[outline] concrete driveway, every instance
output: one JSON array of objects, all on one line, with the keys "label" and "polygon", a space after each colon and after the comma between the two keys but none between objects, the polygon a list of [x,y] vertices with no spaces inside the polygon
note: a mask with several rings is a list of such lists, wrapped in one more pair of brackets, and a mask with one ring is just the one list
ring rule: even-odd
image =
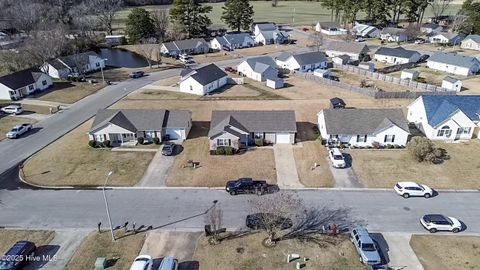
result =
[{"label": "concrete driveway", "polygon": [[[386,243],[388,243],[387,246],[389,260],[388,264],[391,269],[395,270],[399,269],[410,270],[422,270],[424,269],[410,245],[411,234],[407,233],[383,233],[383,237]],[[384,248],[381,243],[380,245],[383,249]]]},{"label": "concrete driveway", "polygon": [[151,255],[154,259],[154,264],[153,269],[157,269],[163,257],[168,256],[175,257],[179,262],[179,270],[198,270],[199,268],[198,262],[192,260],[193,258],[197,242],[202,233],[200,232],[190,232],[168,231],[155,230],[148,233],[140,254],[146,254]]},{"label": "concrete driveway", "polygon": [[165,181],[170,169],[174,162],[175,156],[165,156],[161,154],[161,146],[150,163],[141,180],[136,186],[145,187],[161,187],[165,186]]},{"label": "concrete driveway", "polygon": [[335,181],[335,183],[334,187],[343,188],[359,188],[364,186],[360,184],[352,168],[352,161],[351,157],[352,156],[347,153],[343,153],[347,166],[344,168],[334,168],[331,163],[328,157],[328,155],[326,158],[333,176]]},{"label": "concrete driveway", "polygon": [[305,186],[300,183],[296,167],[296,165],[293,153],[293,146],[289,144],[276,144],[273,146],[274,152],[276,173],[277,175],[277,185],[281,188],[300,188]]}]

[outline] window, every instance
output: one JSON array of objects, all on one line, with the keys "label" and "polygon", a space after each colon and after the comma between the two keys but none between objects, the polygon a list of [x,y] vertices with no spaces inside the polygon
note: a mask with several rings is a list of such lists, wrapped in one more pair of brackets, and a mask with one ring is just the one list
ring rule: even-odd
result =
[{"label": "window", "polygon": [[452,130],[451,130],[449,126],[444,126],[438,131],[437,136],[440,137],[444,137],[449,138],[451,135]]},{"label": "window", "polygon": [[395,135],[385,135],[384,140],[385,143],[393,143],[395,139]]},{"label": "window", "polygon": [[34,86],[33,85],[29,85],[29,90],[33,90],[34,88]]},{"label": "window", "polygon": [[263,133],[254,133],[254,138],[257,139],[263,139],[264,137]]},{"label": "window", "polygon": [[357,135],[357,139],[356,142],[366,142],[367,140],[367,135]]},{"label": "window", "polygon": [[100,63],[98,61],[96,64],[96,67],[100,67]]},{"label": "window", "polygon": [[457,134],[459,135],[466,134],[470,134],[471,128],[469,127],[460,127],[459,129],[458,127]]},{"label": "window", "polygon": [[193,88],[192,85],[189,86],[191,92],[192,90],[193,92]]},{"label": "window", "polygon": [[221,139],[217,139],[217,146],[229,146],[231,145],[230,141],[231,143],[230,139],[225,139],[219,138]]},{"label": "window", "polygon": [[47,85],[47,81],[45,80],[43,80],[42,83],[43,86],[46,86]]}]

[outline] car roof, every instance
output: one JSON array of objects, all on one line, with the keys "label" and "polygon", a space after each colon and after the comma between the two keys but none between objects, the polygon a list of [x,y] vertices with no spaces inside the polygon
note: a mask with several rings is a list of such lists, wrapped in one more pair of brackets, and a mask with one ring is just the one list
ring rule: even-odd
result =
[{"label": "car roof", "polygon": [[406,181],[402,182],[398,182],[399,185],[403,187],[419,187],[421,186],[417,183],[412,181]]},{"label": "car roof", "polygon": [[332,154],[338,155],[336,154],[341,155],[341,153],[339,149],[337,148],[331,148],[331,151],[334,153]]},{"label": "car roof", "polygon": [[369,233],[367,229],[363,226],[358,226],[353,229],[357,231],[357,234],[362,235],[369,235]]},{"label": "car roof", "polygon": [[13,255],[17,254],[23,249],[27,246],[34,245],[32,242],[26,241],[18,241],[9,249],[5,255]]},{"label": "car roof", "polygon": [[427,214],[429,215],[425,215],[424,218],[428,223],[428,221],[430,222],[447,221],[448,221],[448,218],[443,215],[439,214]]},{"label": "car roof", "polygon": [[168,256],[163,258],[160,265],[159,270],[171,270],[175,264],[175,258],[171,257],[172,256]]},{"label": "car roof", "polygon": [[9,105],[3,108],[21,108],[21,105],[16,105],[12,104],[14,105]]}]

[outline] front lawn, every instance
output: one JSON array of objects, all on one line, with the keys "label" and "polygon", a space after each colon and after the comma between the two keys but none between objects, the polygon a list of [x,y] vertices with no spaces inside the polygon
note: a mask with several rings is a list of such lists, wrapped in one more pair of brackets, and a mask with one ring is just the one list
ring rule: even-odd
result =
[{"label": "front lawn", "polygon": [[397,181],[416,181],[438,189],[476,189],[480,188],[480,183],[477,176],[480,175],[480,142],[477,140],[473,140],[463,143],[450,143],[434,142],[436,146],[446,149],[451,158],[445,161],[441,164],[436,164],[419,163],[412,158],[406,150],[375,150],[357,149],[348,151],[352,156],[352,160],[353,168],[359,179],[362,184],[367,187],[381,187],[392,188]]},{"label": "front lawn", "polygon": [[0,140],[2,140],[6,138],[6,133],[10,131],[14,126],[25,123],[29,123],[33,124],[37,121],[20,117],[6,116],[2,116],[0,119]]},{"label": "front lawn", "polygon": [[24,240],[33,242],[37,247],[48,245],[55,235],[55,232],[51,231],[45,231],[23,230],[8,230],[2,229],[4,230],[0,230],[0,254],[4,254],[18,241]]},{"label": "front lawn", "polygon": [[39,94],[33,97],[40,100],[49,101],[67,104],[72,104],[81,99],[96,92],[106,86],[101,82],[93,84],[86,82],[77,82],[59,81],[55,81],[54,86],[46,91]]},{"label": "front lawn", "polygon": [[424,268],[426,270],[451,269],[472,269],[470,270],[480,269],[480,237],[472,236],[447,236],[413,235],[410,241],[410,244]]},{"label": "front lawn", "polygon": [[48,186],[102,186],[109,171],[114,171],[114,173],[109,181],[109,185],[118,186],[133,186],[140,180],[153,157],[155,152],[117,152],[104,148],[99,148],[95,149],[88,146],[88,138],[87,133],[92,123],[91,119],[39,152],[26,162],[24,170],[26,181],[33,184]]},{"label": "front lawn", "polygon": [[[293,148],[297,170],[300,181],[305,187],[333,187],[335,183],[328,163],[326,157],[328,154],[326,148],[321,145],[319,141],[305,141],[307,142],[302,142],[303,146]],[[313,167],[316,162],[317,167]]]}]

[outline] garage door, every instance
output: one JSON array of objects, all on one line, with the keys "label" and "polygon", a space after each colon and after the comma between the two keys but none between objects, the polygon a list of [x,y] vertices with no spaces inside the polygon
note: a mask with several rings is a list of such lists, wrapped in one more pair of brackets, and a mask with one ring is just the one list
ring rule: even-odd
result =
[{"label": "garage door", "polygon": [[180,129],[166,129],[166,135],[169,135],[171,140],[175,140],[182,139],[182,130]]},{"label": "garage door", "polygon": [[285,143],[289,144],[290,142],[290,134],[288,133],[277,133],[276,138],[276,143],[280,144],[281,143]]}]

